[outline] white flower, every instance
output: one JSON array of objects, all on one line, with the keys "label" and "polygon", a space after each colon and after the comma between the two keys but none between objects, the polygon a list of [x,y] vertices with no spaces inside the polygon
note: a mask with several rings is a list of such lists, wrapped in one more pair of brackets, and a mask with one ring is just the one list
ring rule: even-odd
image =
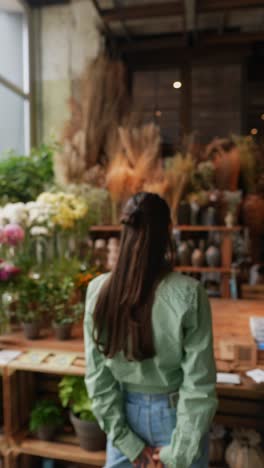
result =
[{"label": "white flower", "polygon": [[9,203],[2,208],[0,216],[1,220],[1,223],[3,220],[5,224],[18,224],[24,226],[27,222],[28,215],[27,211],[26,206],[24,203],[20,202],[18,203]]},{"label": "white flower", "polygon": [[33,226],[30,230],[30,234],[33,236],[48,236],[49,234],[49,232],[47,228],[43,226]]},{"label": "white flower", "polygon": [[43,224],[47,224],[50,222],[51,218],[53,215],[53,211],[51,207],[51,206],[46,203],[38,201],[34,202],[31,202],[27,203],[27,208],[29,217],[28,218],[28,226]]}]

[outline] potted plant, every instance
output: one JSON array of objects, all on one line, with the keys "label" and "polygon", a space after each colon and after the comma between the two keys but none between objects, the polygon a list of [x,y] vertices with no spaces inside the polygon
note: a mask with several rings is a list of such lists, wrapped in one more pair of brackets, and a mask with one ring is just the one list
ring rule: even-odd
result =
[{"label": "potted plant", "polygon": [[71,275],[60,275],[59,272],[54,272],[47,277],[46,286],[46,299],[48,307],[51,312],[52,320],[52,325],[57,339],[62,340],[70,339],[73,324],[79,321],[83,313],[83,304],[79,301],[79,297],[76,293],[76,287],[75,282]]},{"label": "potted plant", "polygon": [[101,430],[91,409],[91,399],[89,398],[83,377],[75,376],[65,376],[59,384],[59,396],[63,407],[67,407],[70,408],[70,418],[80,443],[80,447],[89,451],[99,451],[105,449],[106,440],[104,432]]},{"label": "potted plant", "polygon": [[40,280],[39,275],[22,275],[17,285],[18,299],[18,304],[16,310],[16,315],[23,327],[25,335],[27,339],[36,339],[40,336],[41,322],[46,307],[45,298],[45,290],[44,283]]},{"label": "potted plant", "polygon": [[31,412],[30,417],[29,427],[31,432],[35,433],[38,439],[47,441],[53,439],[55,434],[57,430],[63,423],[64,419],[62,413],[62,409],[54,402],[50,400],[44,400],[37,403]]}]

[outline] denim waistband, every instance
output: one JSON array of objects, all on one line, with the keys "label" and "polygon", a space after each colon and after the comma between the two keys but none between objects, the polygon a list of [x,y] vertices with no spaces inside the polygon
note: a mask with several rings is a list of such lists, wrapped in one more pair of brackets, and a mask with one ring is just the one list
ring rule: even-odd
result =
[{"label": "denim waistband", "polygon": [[125,391],[127,390],[124,391],[125,400],[130,401],[128,402],[133,403],[149,405],[156,403],[161,403],[166,404],[166,406],[174,408],[177,404],[179,398],[179,394],[178,391],[172,392],[165,394],[151,394],[136,392]]}]

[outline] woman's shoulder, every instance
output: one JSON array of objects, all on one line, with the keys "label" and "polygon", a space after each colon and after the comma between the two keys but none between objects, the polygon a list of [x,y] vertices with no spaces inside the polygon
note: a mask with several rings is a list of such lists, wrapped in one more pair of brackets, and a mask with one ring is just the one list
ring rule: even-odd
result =
[{"label": "woman's shoulder", "polygon": [[94,294],[99,292],[102,286],[109,277],[110,273],[104,273],[97,276],[92,280],[89,282],[87,290],[87,294]]},{"label": "woman's shoulder", "polygon": [[189,276],[182,274],[178,272],[171,272],[162,281],[158,290],[158,294],[162,295],[165,299],[165,296],[169,302],[173,302],[174,300],[178,300],[186,305],[191,303],[200,285],[199,281]]}]

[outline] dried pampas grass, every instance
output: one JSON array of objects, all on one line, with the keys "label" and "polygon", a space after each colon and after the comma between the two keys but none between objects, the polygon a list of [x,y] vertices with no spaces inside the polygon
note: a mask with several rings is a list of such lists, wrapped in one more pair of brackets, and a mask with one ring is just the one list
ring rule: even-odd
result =
[{"label": "dried pampas grass", "polygon": [[165,193],[165,197],[170,206],[173,220],[177,224],[177,216],[179,204],[181,200],[187,184],[190,179],[194,165],[193,157],[190,153],[185,156],[179,153],[174,156],[174,157],[167,160],[167,166],[165,172],[165,177],[167,181],[167,189]]},{"label": "dried pampas grass", "polygon": [[107,185],[114,200],[119,202],[127,198],[131,195],[141,190],[145,189],[147,183],[160,179],[161,168],[159,159],[160,153],[160,128],[151,123],[138,128],[131,127],[131,126],[119,128],[121,152],[114,155],[111,160],[107,173]]},{"label": "dried pampas grass", "polygon": [[119,142],[118,127],[126,121],[126,117],[129,107],[129,101],[126,83],[126,71],[122,62],[110,60],[105,55],[101,55],[86,68],[81,81],[81,100],[79,104],[72,99],[70,101],[71,118],[65,125],[62,135],[62,149],[55,157],[55,171],[56,177],[60,184],[79,183],[88,182],[94,184],[103,184],[102,170],[98,168],[106,165],[108,154],[112,153],[117,150]]}]

